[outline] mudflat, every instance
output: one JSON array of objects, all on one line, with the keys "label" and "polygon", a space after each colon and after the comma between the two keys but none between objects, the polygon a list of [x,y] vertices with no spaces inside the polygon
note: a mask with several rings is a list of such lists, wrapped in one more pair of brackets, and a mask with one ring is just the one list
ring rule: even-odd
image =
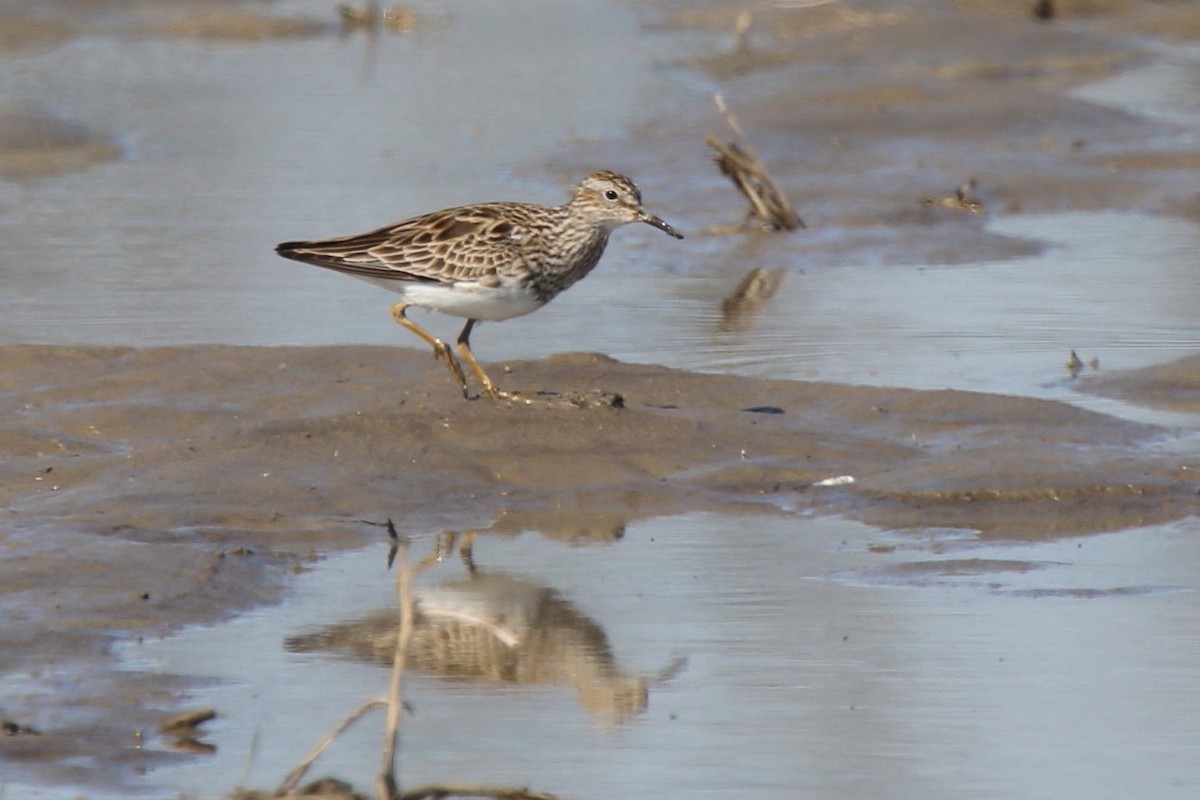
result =
[{"label": "mudflat", "polygon": [[[1200,510],[1195,466],[1153,448],[1174,434],[1053,402],[996,395],[748,379],[618,363],[600,354],[570,354],[504,365],[504,386],[527,393],[529,402],[463,401],[440,367],[422,352],[378,347],[269,348],[216,346],[142,349],[12,346],[0,349],[0,468],[5,531],[0,569],[0,669],[8,673],[103,660],[108,637],[156,634],[278,599],[289,575],[323,552],[383,541],[385,520],[417,536],[447,530],[539,531],[560,538],[606,537],[631,519],[692,509],[833,513],[888,527],[965,527],[1008,538],[1034,538],[1115,529],[1181,517]],[[106,741],[124,741],[131,728],[154,719],[154,701],[170,707],[170,680],[93,675],[70,690],[110,712],[80,723],[107,729]],[[6,752],[57,757],[84,738],[81,729],[28,737]]]}]

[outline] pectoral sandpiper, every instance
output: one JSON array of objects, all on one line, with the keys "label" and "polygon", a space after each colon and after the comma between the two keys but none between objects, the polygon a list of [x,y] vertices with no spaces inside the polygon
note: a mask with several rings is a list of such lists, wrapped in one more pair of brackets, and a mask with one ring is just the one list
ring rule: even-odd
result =
[{"label": "pectoral sandpiper", "polygon": [[436,211],[355,236],[317,241],[280,243],[275,249],[281,256],[363,278],[400,294],[402,299],[392,307],[392,317],[432,347],[436,357],[444,359],[466,398],[470,396],[466,376],[447,345],[406,317],[406,309],[412,305],[467,319],[455,345],[482,386],[482,393],[494,398],[512,397],[498,389],[472,354],[468,339],[476,322],[505,320],[535,311],[586,275],[598,264],[612,230],[629,223],[645,222],[680,240],[684,237],[663,220],[643,209],[639,190],[631,180],[614,172],[600,171],[587,176],[574,189],[569,203],[555,207],[509,202],[491,202]]}]

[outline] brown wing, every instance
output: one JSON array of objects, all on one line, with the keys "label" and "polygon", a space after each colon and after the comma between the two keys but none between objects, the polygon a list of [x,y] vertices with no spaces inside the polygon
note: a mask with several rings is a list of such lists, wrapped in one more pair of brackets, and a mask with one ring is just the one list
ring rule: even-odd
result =
[{"label": "brown wing", "polygon": [[427,281],[446,283],[483,277],[523,263],[536,235],[535,229],[527,224],[528,208],[517,203],[493,203],[448,209],[419,216],[382,228],[350,237],[308,242],[286,242],[276,246],[276,252],[283,257],[363,277],[388,280]]}]

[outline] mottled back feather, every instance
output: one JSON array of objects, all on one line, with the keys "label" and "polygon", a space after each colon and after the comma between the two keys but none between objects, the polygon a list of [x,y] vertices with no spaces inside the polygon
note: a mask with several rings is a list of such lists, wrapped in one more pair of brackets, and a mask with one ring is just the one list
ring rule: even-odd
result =
[{"label": "mottled back feather", "polygon": [[428,281],[442,283],[481,279],[501,271],[520,270],[526,266],[530,254],[539,251],[538,241],[549,221],[546,208],[516,203],[489,203],[436,211],[355,236],[318,241],[282,243],[276,251],[287,258],[359,276],[387,280]]}]

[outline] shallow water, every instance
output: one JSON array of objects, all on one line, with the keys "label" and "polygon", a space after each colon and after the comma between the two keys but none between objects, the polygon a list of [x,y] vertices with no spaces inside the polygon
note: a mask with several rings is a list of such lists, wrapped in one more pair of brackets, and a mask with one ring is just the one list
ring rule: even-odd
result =
[{"label": "shallow water", "polygon": [[[514,165],[539,160],[570,137],[614,137],[644,117],[646,107],[666,90],[653,61],[672,52],[667,41],[642,48],[638,20],[626,9],[595,3],[571,4],[528,0],[494,7],[463,2],[438,4],[412,36],[335,36],[247,45],[94,36],[77,39],[49,53],[9,59],[0,75],[0,97],[28,98],[74,121],[114,133],[126,148],[126,158],[85,172],[22,182],[0,182],[0,227],[6,247],[0,267],[0,342],[165,344],[208,342],[272,343],[349,341],[342,308],[328,306],[329,285],[273,254],[274,243],[287,239],[337,235],[445,205],[509,197],[560,202],[563,187],[533,185],[512,172]],[[329,2],[290,3],[288,11],[334,21]],[[579,69],[587,70],[587,91],[579,90]]]},{"label": "shallow water", "polygon": [[[688,44],[685,36],[643,26],[628,9],[530,2],[502,13],[448,3],[411,37],[334,37],[243,46],[86,36],[45,55],[13,59],[0,76],[0,94],[32,98],[80,122],[114,131],[127,148],[127,159],[82,173],[18,183],[0,181],[0,230],[6,245],[0,268],[0,342],[186,344],[194,343],[418,345],[386,313],[394,296],[377,288],[276,257],[271,248],[282,239],[350,233],[434,207],[498,196],[559,203],[572,174],[555,186],[513,174],[510,166],[535,161],[570,137],[612,137],[635,125],[656,102],[708,104],[706,91],[659,67]],[[806,241],[838,231],[805,231],[778,237],[706,237],[663,197],[646,191],[647,202],[691,237],[678,243],[643,225],[619,231],[601,269],[539,314],[480,329],[475,342],[484,361],[539,356],[569,350],[598,350],[622,359],[747,375],[1000,392],[1074,400],[1064,366],[1071,349],[1107,370],[1143,366],[1193,352],[1200,336],[1194,256],[1200,246],[1200,228],[1186,222],[1133,214],[1097,213],[1002,217],[991,222],[993,232],[1046,243],[1046,252],[1029,258],[941,267],[888,266],[883,252],[859,265],[812,267],[805,262]],[[1200,79],[1200,61],[1182,48],[1168,63],[1080,89],[1077,96],[1182,123],[1173,145],[1188,146],[1200,130],[1200,110],[1179,97]],[[500,48],[489,33],[497,24],[545,54],[542,68],[531,72],[518,47]],[[731,306],[721,304],[753,269],[763,270],[759,299]],[[455,320],[418,314],[419,320],[447,338],[458,330]],[[668,178],[682,197],[701,176],[676,170]],[[569,75],[586,62],[590,91],[580,92]],[[464,75],[460,52],[472,52],[474,68]],[[637,176],[658,185],[667,175]],[[438,89],[454,77],[454,92]]]},{"label": "shallow water", "polygon": [[[403,782],[450,781],[524,785],[577,798],[628,796],[753,796],[922,797],[1186,798],[1200,791],[1200,604],[1194,523],[1037,544],[985,544],[964,531],[882,532],[839,519],[754,518],[698,513],[631,523],[619,542],[575,547],[552,543],[532,531],[512,540],[482,536],[474,547],[479,573],[550,588],[605,633],[617,670],[650,679],[647,709],[625,720],[583,708],[579,687],[485,682],[418,672],[410,677],[401,759]],[[222,716],[206,727],[217,754],[163,776],[177,792],[209,793],[237,782],[272,787],[317,739],[362,701],[386,690],[387,668],[323,653],[284,652],[283,639],[391,606],[395,591],[380,548],[331,558],[297,580],[295,601],[221,626],[123,648],[128,667],[214,679],[191,703],[218,707]],[[350,731],[315,769],[368,783],[376,768],[382,721],[377,714]],[[461,585],[465,569],[452,557],[422,579],[420,593],[431,599],[438,583]],[[516,602],[482,588],[473,600],[500,604]],[[413,548],[417,557],[430,545],[428,536]]]}]

